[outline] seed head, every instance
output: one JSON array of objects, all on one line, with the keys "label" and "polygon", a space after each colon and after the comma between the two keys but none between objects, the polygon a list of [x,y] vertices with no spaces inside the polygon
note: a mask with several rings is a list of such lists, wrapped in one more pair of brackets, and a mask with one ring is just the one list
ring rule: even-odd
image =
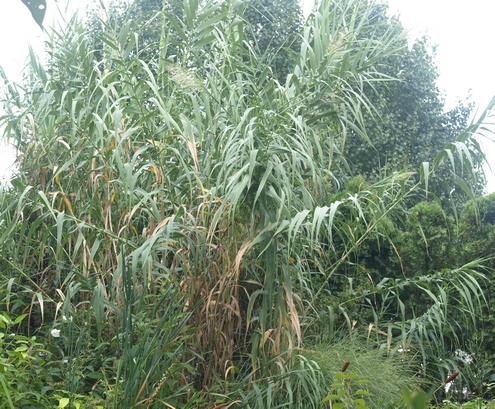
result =
[{"label": "seed head", "polygon": [[456,371],[453,373],[446,379],[445,384],[449,383],[450,382],[456,378],[459,374],[459,371]]},{"label": "seed head", "polygon": [[348,367],[350,363],[350,360],[346,360],[342,368],[341,372],[345,372]]}]

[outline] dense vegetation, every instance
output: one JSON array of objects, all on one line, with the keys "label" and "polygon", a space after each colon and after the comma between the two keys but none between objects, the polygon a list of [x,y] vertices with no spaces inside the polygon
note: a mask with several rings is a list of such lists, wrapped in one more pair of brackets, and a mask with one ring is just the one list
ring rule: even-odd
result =
[{"label": "dense vegetation", "polygon": [[[404,90],[434,66],[424,39],[409,47],[399,22],[386,16],[386,7],[352,0],[323,0],[303,24],[296,2],[287,1],[288,19],[277,41],[269,42],[278,28],[273,18],[253,11],[269,9],[280,2],[261,1],[258,9],[239,1],[187,0],[183,2],[135,2],[133,6],[94,11],[85,25],[75,18],[48,37],[46,65],[32,54],[22,85],[5,82],[3,132],[17,147],[17,175],[0,192],[1,365],[0,383],[2,407],[229,408],[375,408],[420,407],[422,400],[462,399],[465,391],[489,398],[495,352],[490,341],[495,312],[489,301],[493,288],[491,255],[495,244],[495,195],[475,197],[483,182],[480,166],[484,158],[474,134],[485,131],[485,122],[495,102],[472,125],[467,125],[469,109],[462,105],[446,114],[431,73],[413,97]],[[431,142],[423,153],[412,150],[420,137]],[[443,382],[455,371],[461,371],[446,390]],[[431,391],[430,397],[414,391],[422,389]],[[378,150],[384,157],[369,160]]]}]

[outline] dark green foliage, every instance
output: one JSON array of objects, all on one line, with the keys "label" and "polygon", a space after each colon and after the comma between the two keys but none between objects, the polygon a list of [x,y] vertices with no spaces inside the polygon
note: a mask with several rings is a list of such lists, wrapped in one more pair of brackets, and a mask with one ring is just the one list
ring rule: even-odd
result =
[{"label": "dark green foliage", "polygon": [[[371,112],[364,112],[364,125],[372,146],[357,135],[351,134],[345,151],[353,175],[362,174],[371,183],[386,175],[401,169],[417,170],[423,162],[432,162],[438,152],[462,130],[466,127],[473,105],[462,102],[446,113],[444,100],[436,84],[438,72],[435,62],[435,48],[427,38],[418,38],[412,45],[408,45],[406,35],[404,35],[402,48],[382,61],[381,72],[391,80],[368,85],[366,89],[366,96],[375,110]],[[437,195],[446,209],[449,207],[450,192],[453,184],[453,178],[449,169],[443,169],[439,179],[430,184],[429,190]],[[377,22],[387,21],[399,32],[405,31],[399,20],[387,17],[387,5],[376,5],[374,9]],[[481,192],[484,182],[481,178],[476,192]],[[466,201],[468,197],[458,189],[462,201]],[[457,171],[462,174],[460,167]],[[476,166],[481,167],[479,161]]]},{"label": "dark green foliage", "polygon": [[409,277],[427,274],[433,274],[442,270],[457,267],[457,262],[454,247],[453,248],[455,231],[453,218],[447,215],[438,203],[420,202],[409,210],[408,213],[404,232],[400,240],[399,248],[399,252],[403,262],[404,274]]},{"label": "dark green foliage", "polygon": [[[243,2],[243,11],[239,12],[238,7],[241,3],[234,5],[232,19],[235,24],[246,23],[245,34],[248,40],[258,53],[262,69],[260,75],[274,75],[280,82],[285,83],[286,76],[293,70],[300,47],[300,39],[299,32],[302,26],[303,20],[301,9],[298,0],[255,0]],[[164,27],[171,24],[179,25],[184,22],[188,25],[194,23],[184,13],[179,1],[175,0],[168,1],[160,0],[128,0],[123,2],[119,1],[110,2],[108,6],[104,25],[115,28],[119,28],[130,23],[132,32],[139,36],[139,57],[155,70],[161,53],[165,53],[169,61],[180,61],[183,57],[180,44],[188,41],[187,37],[177,36],[167,37],[168,43],[163,42],[162,33],[171,31]],[[88,36],[96,41],[97,56],[104,45],[99,36],[102,32],[102,22],[97,13],[93,12],[89,17],[88,30]],[[268,71],[264,72],[267,67]]]},{"label": "dark green foliage", "polygon": [[[486,360],[493,362],[495,355],[495,313],[495,193],[474,199],[468,202],[461,213],[458,242],[459,255],[462,261],[474,258],[486,258],[485,264],[487,268],[486,274],[487,280],[481,283],[486,302],[480,312],[479,323],[471,334],[472,352],[476,352],[475,361],[478,366],[486,371]],[[489,375],[494,379],[495,370],[492,363],[490,370],[482,376],[485,380]]]},{"label": "dark green foliage", "polygon": [[3,310],[0,316],[0,407],[7,408],[27,407],[29,405],[44,405],[49,403],[49,392],[53,387],[46,386],[53,383],[53,378],[46,368],[45,363],[48,354],[43,345],[34,337],[30,337],[15,333],[16,327],[20,325],[28,314],[24,314],[17,317]]},{"label": "dark green foliage", "polygon": [[[491,396],[485,384],[495,379],[492,362],[495,352],[493,345],[495,322],[494,300],[495,296],[493,255],[495,251],[495,193],[467,202],[460,216],[459,224],[443,210],[438,202],[420,202],[407,211],[407,217],[403,220],[392,217],[387,220],[394,227],[381,230],[388,233],[381,246],[374,240],[365,241],[360,251],[355,253],[354,265],[342,271],[342,279],[332,281],[341,283],[341,287],[332,287],[332,297],[326,299],[333,308],[335,320],[362,320],[374,322],[370,306],[374,305],[380,321],[384,319],[395,321],[402,313],[406,316],[426,317],[430,314],[428,293],[438,284],[445,292],[445,297],[454,299],[456,303],[443,312],[456,320],[455,326],[443,330],[446,339],[462,341],[462,350],[451,349],[447,343],[442,360],[455,362],[456,367],[462,368],[463,376],[456,380],[456,389],[465,388],[480,395]],[[474,259],[484,259],[482,264],[486,279],[479,277],[477,284],[468,277],[458,282],[458,286],[467,288],[478,284],[485,299],[475,300],[451,292],[441,282],[451,276],[450,272]],[[466,316],[462,305],[476,304],[479,312],[476,323]],[[368,185],[362,178],[356,178],[345,187],[355,192]],[[391,289],[395,286],[409,289],[401,292],[400,301],[387,288]],[[469,355],[469,363],[464,359]]]},{"label": "dark green foliage", "polygon": [[88,14],[88,20],[85,26],[88,39],[94,43],[95,55],[98,61],[102,61],[104,57],[102,53],[106,45],[110,40],[107,36],[109,32],[116,31],[123,29],[137,39],[136,46],[134,51],[138,51],[140,58],[148,62],[152,65],[158,62],[163,21],[163,8],[164,4],[163,0],[156,0],[134,1],[131,0],[127,1],[112,1],[103,9],[96,5]]},{"label": "dark green foliage", "polygon": [[299,32],[302,26],[302,11],[298,0],[251,0],[246,3],[244,15],[249,25],[247,32],[247,37],[259,51],[262,59],[262,63],[270,67],[275,77],[284,85],[286,77],[292,71],[296,61],[295,55],[299,52],[300,46],[300,39]]},{"label": "dark green foliage", "polygon": [[[462,227],[472,240],[477,239],[478,242],[490,236],[491,236],[490,231],[495,223],[495,193],[482,196],[466,204],[462,213],[461,214],[461,221]],[[475,250],[479,255],[488,255],[490,250],[486,249],[482,246]]]}]

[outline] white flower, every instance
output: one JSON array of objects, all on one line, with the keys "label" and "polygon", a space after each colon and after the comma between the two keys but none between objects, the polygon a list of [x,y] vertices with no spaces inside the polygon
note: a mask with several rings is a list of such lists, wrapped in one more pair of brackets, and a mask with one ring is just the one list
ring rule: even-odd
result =
[{"label": "white flower", "polygon": [[57,329],[52,329],[51,334],[52,336],[57,338],[60,337],[60,333],[61,331]]}]

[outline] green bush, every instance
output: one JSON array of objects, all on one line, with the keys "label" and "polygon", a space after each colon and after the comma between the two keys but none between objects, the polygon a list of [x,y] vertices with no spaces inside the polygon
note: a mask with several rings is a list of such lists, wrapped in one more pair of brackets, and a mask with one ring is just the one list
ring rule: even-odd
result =
[{"label": "green bush", "polygon": [[476,325],[468,329],[469,333],[465,336],[469,339],[468,350],[473,359],[466,372],[473,381],[470,390],[477,395],[491,398],[495,396],[494,392],[485,385],[495,382],[495,370],[493,364],[495,356],[495,306],[495,193],[479,197],[467,203],[460,216],[459,232],[457,245],[458,253],[462,262],[479,258],[484,258],[486,280],[479,281],[485,298],[478,315]]},{"label": "green bush", "polygon": [[45,372],[44,365],[48,355],[42,344],[36,340],[36,337],[28,337],[16,334],[16,328],[26,318],[27,314],[21,315],[12,319],[8,313],[5,311],[0,314],[0,381],[2,393],[0,393],[0,406],[7,408],[23,407],[29,405],[40,405],[45,406],[48,402],[47,394],[53,387]]}]

